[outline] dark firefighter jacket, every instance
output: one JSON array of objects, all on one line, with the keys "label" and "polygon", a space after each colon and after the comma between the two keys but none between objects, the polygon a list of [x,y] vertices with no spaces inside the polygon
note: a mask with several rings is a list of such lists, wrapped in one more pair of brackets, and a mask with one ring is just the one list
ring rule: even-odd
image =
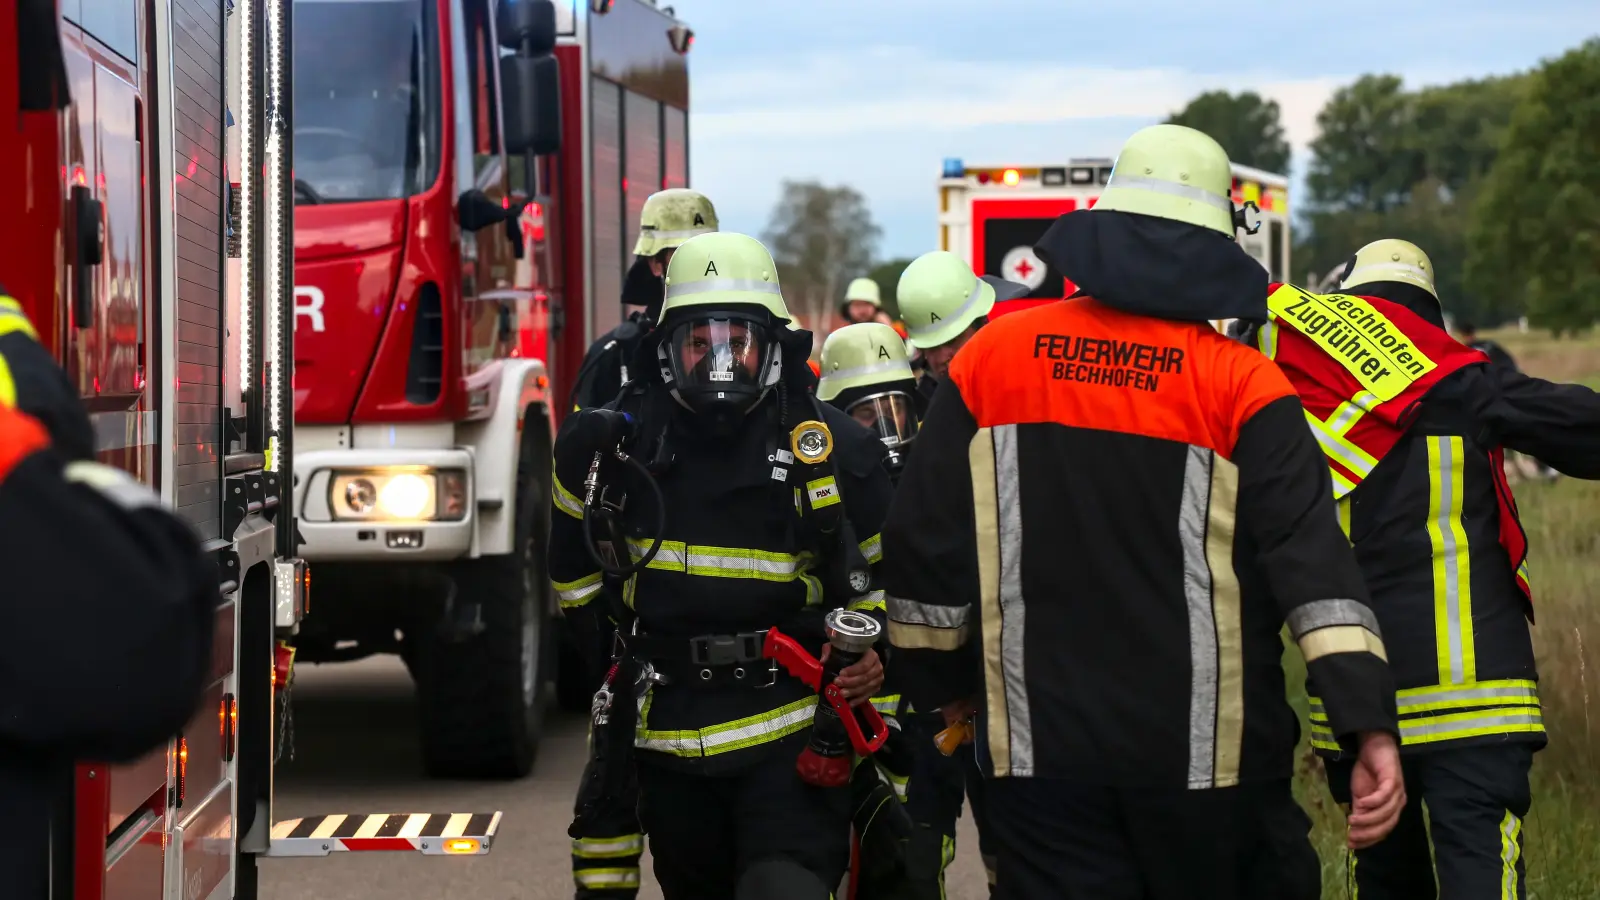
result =
[{"label": "dark firefighter jacket", "polygon": [[604,406],[617,398],[624,384],[639,373],[634,371],[634,360],[640,345],[649,333],[648,320],[640,313],[634,313],[629,318],[595,341],[586,353],[576,377],[571,399],[572,409],[579,409]]},{"label": "dark firefighter jacket", "polygon": [[[883,594],[876,589],[856,599],[827,596],[817,572],[817,548],[804,543],[793,496],[798,485],[775,479],[774,449],[787,446],[788,428],[800,423],[797,403],[780,426],[778,391],[768,396],[734,437],[715,440],[701,433],[659,382],[652,382],[616,402],[641,419],[641,434],[663,433],[674,459],[657,476],[667,507],[664,541],[648,568],[628,581],[623,593],[642,634],[665,638],[751,633],[777,626],[818,653],[823,641],[821,617],[827,610],[845,605],[882,618]],[[674,684],[653,688],[643,700],[635,745],[656,762],[708,772],[730,771],[752,763],[755,750],[810,727],[817,698],[804,684],[782,673],[771,688],[719,683],[706,688],[684,683],[693,674],[677,669]],[[577,446],[570,415],[556,441],[550,572],[567,617],[607,617],[599,570],[584,547],[581,493],[593,450]],[[892,492],[878,439],[847,416],[824,405],[825,420],[834,436],[837,486],[862,552],[875,571],[881,555],[880,529]],[[652,541],[655,518],[645,486],[624,481],[631,505],[627,523],[631,552],[641,557]],[[812,401],[800,390],[788,391],[788,397]]]},{"label": "dark firefighter jacket", "polygon": [[43,425],[14,409],[0,405],[0,570],[6,572],[0,598],[7,620],[7,652],[0,657],[0,808],[9,812],[0,826],[0,878],[8,897],[44,897],[49,820],[69,805],[72,765],[76,760],[130,761],[161,745],[188,722],[210,669],[212,625],[217,603],[217,574],[186,525],[158,507],[155,496],[120,472],[86,461],[70,462],[53,448]]},{"label": "dark firefighter jacket", "polygon": [[[1008,315],[991,322],[963,348],[923,425],[883,534],[891,638],[900,665],[911,668],[910,701],[921,710],[970,696],[981,699],[978,757],[987,775],[1060,778],[1114,786],[1202,789],[1291,776],[1298,725],[1283,693],[1281,630],[1286,619],[1320,685],[1339,739],[1370,730],[1395,731],[1393,684],[1359,570],[1336,521],[1326,466],[1290,385],[1263,357],[1215,332],[1204,320],[1222,311],[1201,302],[1185,309],[1182,278],[1155,292],[1150,274],[1167,274],[1144,255],[1123,250],[1152,220],[1133,215],[1122,234],[1117,219],[1089,220],[1072,242],[1099,259],[1062,270],[1099,299],[1080,297]],[[1243,276],[1231,302],[1263,304],[1265,280],[1237,264]],[[1238,250],[1215,235],[1196,239],[1187,252],[1213,256]],[[1150,246],[1182,248],[1188,239],[1177,233]],[[1152,314],[1137,314],[1146,295]]]},{"label": "dark firefighter jacket", "polygon": [[91,425],[77,391],[46,348],[38,343],[36,334],[20,305],[0,288],[0,405],[14,406],[38,420],[46,427],[56,451],[72,459],[93,459],[94,439]]},{"label": "dark firefighter jacket", "polygon": [[[1514,740],[1543,744],[1545,739],[1529,630],[1533,609],[1526,540],[1503,469],[1502,447],[1547,457],[1561,471],[1585,478],[1600,478],[1600,395],[1580,386],[1551,384],[1492,364],[1478,351],[1459,345],[1443,330],[1435,299],[1415,292],[1395,291],[1396,303],[1378,286],[1362,286],[1373,296],[1309,295],[1289,285],[1274,290],[1269,323],[1248,331],[1246,337],[1276,362],[1301,394],[1310,426],[1327,456],[1341,520],[1365,575],[1396,679],[1403,748],[1406,752]],[[1312,743],[1326,755],[1338,755],[1321,701],[1312,685]]]}]

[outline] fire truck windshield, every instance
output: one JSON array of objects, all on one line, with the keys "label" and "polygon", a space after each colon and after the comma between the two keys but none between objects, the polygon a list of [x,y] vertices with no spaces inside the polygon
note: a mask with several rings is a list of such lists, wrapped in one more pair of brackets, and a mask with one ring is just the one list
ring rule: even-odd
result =
[{"label": "fire truck windshield", "polygon": [[433,36],[437,33],[423,0],[295,0],[293,78],[295,203],[312,204],[400,198],[420,192],[431,184],[438,173],[439,79]]}]

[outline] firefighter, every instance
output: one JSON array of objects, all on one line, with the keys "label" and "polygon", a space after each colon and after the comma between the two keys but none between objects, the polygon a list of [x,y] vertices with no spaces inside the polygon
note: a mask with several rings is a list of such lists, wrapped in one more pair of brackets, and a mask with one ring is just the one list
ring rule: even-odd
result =
[{"label": "firefighter", "polygon": [[1392,678],[1354,554],[1337,527],[1326,464],[1291,386],[1264,357],[1214,331],[1208,320],[1265,313],[1266,273],[1236,242],[1229,159],[1216,141],[1193,129],[1158,124],[1131,136],[1096,207],[1058,218],[1034,249],[1080,288],[1070,299],[997,318],[972,337],[950,365],[947,384],[930,408],[883,534],[892,649],[912,703],[962,720],[972,711],[998,858],[997,897],[1316,899],[1321,870],[1308,839],[1310,823],[1290,793],[1297,731],[1285,697],[1279,633],[1287,621],[1324,699],[1333,738],[1358,754],[1348,841],[1366,847],[1390,831],[1403,805]]},{"label": "firefighter", "polygon": [[[81,758],[127,763],[162,745],[189,721],[208,676],[218,576],[189,527],[165,510],[151,492],[120,471],[89,461],[79,443],[87,421],[74,393],[60,395],[36,363],[49,358],[32,340],[33,330],[13,301],[0,298],[0,567],[5,573],[9,649],[2,661],[4,691],[0,693],[0,805],[9,813],[0,829],[0,878],[8,896],[26,900],[46,897],[50,872],[50,821],[69,809],[73,763]],[[48,424],[21,409],[49,407]],[[47,392],[29,395],[41,383]]]},{"label": "firefighter", "polygon": [[923,406],[907,357],[904,342],[891,327],[874,321],[846,326],[830,335],[822,349],[817,396],[873,432],[887,448],[886,462],[892,477],[897,479],[915,437]]},{"label": "firefighter", "polygon": [[[968,798],[979,839],[979,850],[990,884],[994,884],[995,858],[991,830],[986,823],[983,780],[970,743],[959,745],[949,757],[937,752],[916,752],[911,782],[908,786],[908,810],[916,827],[908,852],[908,865],[919,896],[943,897],[944,870],[953,862],[956,849],[956,826]],[[939,376],[926,372],[917,386],[919,405],[926,406],[932,393],[926,386],[936,385],[957,350],[975,333],[996,294],[1010,294],[1022,286],[992,278],[980,279],[957,255],[936,250],[915,260],[903,273],[896,291],[906,314],[925,324],[923,334],[931,336],[930,365],[938,367]],[[921,707],[903,717],[918,751],[932,749],[934,736],[949,725],[937,708]],[[978,299],[964,312],[959,303],[971,296]],[[927,329],[948,323],[942,331]]]},{"label": "firefighter", "polygon": [[883,314],[879,287],[875,280],[865,277],[851,280],[839,309],[842,322],[839,328],[847,327],[852,324],[858,324],[877,321],[878,316]]},{"label": "firefighter", "polygon": [[[1600,479],[1600,395],[1582,386],[1552,384],[1503,367],[1448,336],[1429,258],[1415,244],[1391,239],[1368,244],[1351,257],[1336,295],[1314,296],[1290,285],[1275,286],[1268,303],[1270,320],[1247,333],[1289,378],[1324,449],[1340,520],[1361,565],[1398,687],[1402,762],[1409,800],[1390,839],[1348,857],[1349,892],[1362,898],[1525,898],[1522,824],[1531,806],[1528,775],[1534,753],[1546,743],[1528,624],[1532,613],[1525,537],[1501,463],[1505,447],[1535,454],[1571,476]],[[1311,705],[1312,743],[1324,758],[1334,798],[1348,800],[1354,764],[1329,727],[1330,699],[1314,690]]]},{"label": "firefighter", "polygon": [[571,401],[574,409],[598,407],[615,398],[629,378],[640,375],[635,359],[638,348],[653,328],[662,303],[662,277],[675,250],[693,236],[718,231],[718,217],[710,200],[699,192],[675,187],[647,196],[640,214],[640,232],[634,251],[636,259],[625,276],[622,295],[625,320],[594,342],[587,352],[575,380]]},{"label": "firefighter", "polygon": [[923,373],[918,389],[927,400],[931,398],[940,381],[944,379],[954,356],[987,321],[986,316],[996,302],[1025,295],[1029,290],[1025,286],[987,275],[977,278],[964,260],[949,251],[932,251],[916,259],[902,272],[896,291],[896,297],[907,331],[909,347],[919,352]]},{"label": "firefighter", "polygon": [[[822,788],[801,781],[795,767],[817,706],[816,694],[760,654],[764,633],[775,626],[818,652],[825,640],[822,616],[828,609],[847,608],[881,620],[884,596],[870,585],[891,490],[880,441],[849,417],[817,401],[807,358],[813,335],[792,327],[770,253],[750,236],[722,233],[692,238],[680,246],[667,267],[661,318],[640,356],[658,361],[602,410],[587,410],[565,420],[555,446],[556,484],[549,565],[566,616],[592,630],[617,622],[619,664],[638,662],[643,673],[609,709],[612,716],[639,710],[634,742],[640,823],[650,839],[655,874],[666,900],[737,898],[828,898],[848,865],[851,797],[848,787]],[[602,887],[630,868],[636,886],[638,852],[618,855],[614,833],[575,835],[574,851],[593,863],[574,876]],[[882,662],[870,650],[836,682],[853,704],[868,701],[882,685]],[[620,443],[631,461],[621,480],[591,492],[584,483],[592,465]],[[613,527],[608,558],[586,527],[603,516]]]}]

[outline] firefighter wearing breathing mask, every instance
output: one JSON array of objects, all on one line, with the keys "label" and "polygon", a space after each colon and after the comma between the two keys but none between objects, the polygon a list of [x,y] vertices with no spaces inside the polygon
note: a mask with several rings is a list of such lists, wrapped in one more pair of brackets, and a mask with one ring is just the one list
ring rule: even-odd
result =
[{"label": "firefighter wearing breathing mask", "polygon": [[1026,295],[1029,289],[1025,286],[989,275],[977,276],[962,258],[948,251],[931,251],[914,260],[902,273],[895,293],[901,317],[907,330],[907,344],[918,352],[923,371],[918,387],[925,399],[930,400],[941,381],[945,379],[954,356],[986,322],[994,303]]},{"label": "firefighter wearing breathing mask", "polygon": [[[843,877],[850,855],[851,794],[848,786],[826,788],[801,780],[796,765],[817,716],[818,694],[761,651],[773,627],[824,657],[826,613],[847,609],[882,622],[884,598],[874,585],[879,531],[892,493],[881,441],[846,415],[816,400],[808,358],[812,335],[792,325],[770,253],[751,236],[719,232],[692,238],[677,249],[666,271],[661,318],[642,351],[656,362],[602,409],[569,415],[557,440],[549,568],[566,617],[595,629],[617,623],[619,663],[638,663],[637,682],[611,685],[607,716],[637,715],[632,748],[642,831],[649,835],[655,875],[666,900],[827,899]],[[575,879],[584,898],[638,890],[638,835],[574,835]],[[864,704],[882,686],[882,663],[869,649],[834,681],[852,704]],[[611,484],[589,474],[620,447],[632,462]],[[600,517],[595,504],[604,504],[613,526],[607,557],[586,527]],[[620,423],[614,432],[587,428],[603,419]]]}]

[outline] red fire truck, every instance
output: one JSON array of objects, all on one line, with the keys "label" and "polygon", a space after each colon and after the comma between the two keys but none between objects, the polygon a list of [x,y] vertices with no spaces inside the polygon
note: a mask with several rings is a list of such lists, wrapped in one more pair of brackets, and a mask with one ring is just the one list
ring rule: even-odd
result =
[{"label": "red fire truck", "polygon": [[[289,372],[292,351],[291,144],[287,143],[290,10],[282,0],[62,0],[21,0],[0,16],[0,178],[0,240],[7,249],[0,275],[78,387],[92,420],[97,457],[146,481],[195,528],[221,572],[211,682],[187,727],[145,758],[126,764],[79,763],[51,821],[52,900],[222,900],[257,896],[256,859],[262,856],[323,856],[343,850],[414,850],[439,855],[487,853],[498,826],[499,814],[332,815],[273,823],[273,774],[292,675],[291,637],[306,611],[309,583],[286,487],[294,479]],[[30,79],[49,78],[48,67],[18,63],[24,41],[39,41],[53,26],[61,44],[70,98],[41,103]],[[224,273],[235,262],[243,275],[230,286]]]},{"label": "red fire truck", "polygon": [[591,686],[561,672],[556,604],[542,566],[552,435],[588,340],[614,326],[638,212],[648,193],[687,183],[687,53],[693,35],[669,7],[630,0],[294,0],[295,376],[295,495],[304,556],[317,572],[318,611],[295,639],[300,659],[324,662],[399,652],[418,684],[420,739],[427,771],[438,776],[520,777],[529,771],[537,747],[548,684],[555,679],[564,705],[587,707]]},{"label": "red fire truck", "polygon": [[[998,305],[994,315],[1062,299],[1077,288],[1036,256],[1032,247],[1056,218],[1075,209],[1092,207],[1110,176],[1115,161],[1105,158],[1085,158],[1048,166],[967,167],[960,159],[946,159],[940,183],[940,248],[964,255],[977,274],[992,274],[1030,287],[1029,295]],[[1270,279],[1281,281],[1288,277],[1290,240],[1286,177],[1234,164],[1232,193],[1234,204],[1256,203],[1261,227],[1255,234],[1236,233],[1242,247],[1268,271]]]}]

